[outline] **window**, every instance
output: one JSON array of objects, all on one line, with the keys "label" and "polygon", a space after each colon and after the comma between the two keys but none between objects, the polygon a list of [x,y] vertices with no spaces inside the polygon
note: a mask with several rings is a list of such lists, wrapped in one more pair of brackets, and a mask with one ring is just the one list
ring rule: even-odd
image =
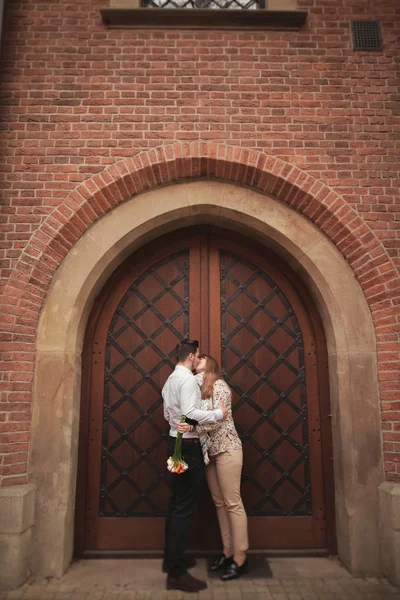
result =
[{"label": "window", "polygon": [[189,9],[260,9],[265,8],[265,4],[264,0],[143,0],[143,7]]}]

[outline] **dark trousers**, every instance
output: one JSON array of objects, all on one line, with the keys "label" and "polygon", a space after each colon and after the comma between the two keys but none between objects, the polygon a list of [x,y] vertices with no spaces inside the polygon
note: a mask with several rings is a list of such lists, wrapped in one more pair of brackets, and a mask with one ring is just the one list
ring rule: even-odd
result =
[{"label": "dark trousers", "polygon": [[[182,440],[182,454],[189,467],[185,473],[179,474],[171,474],[172,486],[165,527],[165,545],[164,558],[170,576],[177,577],[185,573],[185,554],[191,521],[198,503],[205,473],[205,466],[200,444]],[[175,438],[169,437],[168,442],[168,457],[173,455],[175,443]]]}]

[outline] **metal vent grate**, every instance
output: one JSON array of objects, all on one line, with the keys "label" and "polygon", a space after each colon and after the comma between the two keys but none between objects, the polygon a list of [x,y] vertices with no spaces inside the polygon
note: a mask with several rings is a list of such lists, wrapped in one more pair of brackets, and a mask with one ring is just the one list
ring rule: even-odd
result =
[{"label": "metal vent grate", "polygon": [[368,20],[356,21],[352,21],[352,27],[353,49],[356,50],[362,50],[366,51],[371,50],[382,50],[382,41],[380,25],[379,21]]}]

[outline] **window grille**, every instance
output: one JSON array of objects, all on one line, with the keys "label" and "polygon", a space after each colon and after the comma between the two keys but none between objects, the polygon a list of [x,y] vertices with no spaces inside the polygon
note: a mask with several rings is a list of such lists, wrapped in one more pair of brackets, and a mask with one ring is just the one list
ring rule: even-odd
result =
[{"label": "window grille", "polygon": [[143,0],[143,7],[154,8],[161,8],[194,9],[234,9],[238,10],[242,9],[249,10],[261,9],[265,8],[265,0]]}]

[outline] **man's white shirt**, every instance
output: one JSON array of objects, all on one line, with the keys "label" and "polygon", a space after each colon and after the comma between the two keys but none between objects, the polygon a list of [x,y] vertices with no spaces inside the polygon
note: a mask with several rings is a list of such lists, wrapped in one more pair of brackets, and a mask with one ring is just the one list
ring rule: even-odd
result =
[{"label": "man's white shirt", "polygon": [[[199,387],[193,374],[189,369],[181,365],[177,365],[172,373],[167,380],[162,390],[162,395],[164,403],[164,416],[170,425],[170,435],[175,438],[177,434],[177,425],[183,415],[195,420],[200,424],[215,423],[223,419],[223,414],[221,409],[210,411],[201,410],[201,395]],[[185,433],[183,438],[194,438],[199,436],[194,429],[192,432]]]}]

